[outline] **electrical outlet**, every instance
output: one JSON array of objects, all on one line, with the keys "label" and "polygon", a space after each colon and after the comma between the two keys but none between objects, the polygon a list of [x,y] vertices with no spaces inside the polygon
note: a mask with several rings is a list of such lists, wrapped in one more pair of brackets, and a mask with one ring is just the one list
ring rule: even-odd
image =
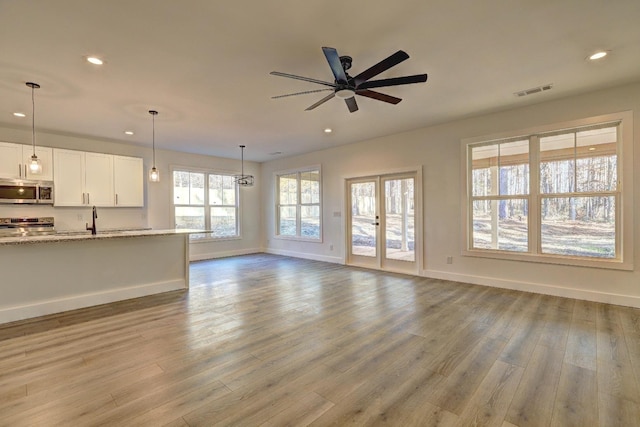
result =
[{"label": "electrical outlet", "polygon": [[329,247],[330,251],[333,251],[334,249],[334,247],[332,243]]},{"label": "electrical outlet", "polygon": [[82,221],[83,219],[83,215],[81,214],[77,214],[77,219],[78,221]]},{"label": "electrical outlet", "polygon": [[447,264],[452,264],[453,262],[453,257],[451,256],[447,256]]}]

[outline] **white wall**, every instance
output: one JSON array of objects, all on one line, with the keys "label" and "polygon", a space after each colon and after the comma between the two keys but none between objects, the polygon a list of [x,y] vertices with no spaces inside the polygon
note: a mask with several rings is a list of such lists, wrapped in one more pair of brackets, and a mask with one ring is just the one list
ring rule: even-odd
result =
[{"label": "white wall", "polygon": [[[238,173],[240,169],[240,160],[206,156],[156,149],[156,164],[161,174],[161,182],[150,184],[145,176],[151,166],[152,152],[150,148],[85,137],[80,137],[37,131],[37,144],[43,146],[138,157],[144,158],[144,178],[145,204],[144,208],[98,208],[97,229],[150,227],[154,229],[170,229],[175,227],[171,221],[171,180],[169,171],[171,165],[204,168],[225,172]],[[241,188],[241,239],[191,244],[190,252],[192,259],[201,259],[260,251],[261,202],[258,188]],[[91,222],[91,212],[89,208],[54,207],[27,205],[0,205],[0,217],[41,216],[54,216],[57,230],[83,230],[86,222]],[[0,141],[27,144],[31,144],[31,130],[26,130],[0,126]],[[260,182],[260,164],[245,161],[245,172],[255,176],[256,182]]]},{"label": "white wall", "polygon": [[[635,272],[511,261],[461,256],[461,220],[460,193],[461,189],[460,150],[461,139],[512,131],[628,110],[633,110],[636,130],[640,124],[640,84],[629,85],[511,110],[462,120],[289,158],[279,159],[262,164],[262,181],[264,220],[264,243],[267,251],[327,261],[344,262],[345,250],[344,213],[344,182],[347,177],[361,176],[414,167],[422,167],[423,175],[424,256],[421,267],[421,275],[460,281],[640,307],[640,219],[640,173],[636,173],[634,178],[635,198],[634,240]],[[322,164],[323,194],[323,243],[295,242],[274,238],[275,222],[274,211],[275,195],[274,172],[298,168],[318,164]],[[640,133],[634,132],[634,169],[640,170]],[[453,255],[453,264],[447,265],[446,258]],[[341,217],[335,217],[333,212],[341,212]]]}]

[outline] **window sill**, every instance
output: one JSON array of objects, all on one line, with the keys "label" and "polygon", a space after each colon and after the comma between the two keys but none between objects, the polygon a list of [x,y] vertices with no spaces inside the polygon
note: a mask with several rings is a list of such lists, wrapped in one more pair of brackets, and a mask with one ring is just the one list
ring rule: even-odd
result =
[{"label": "window sill", "polygon": [[206,243],[217,242],[227,241],[242,240],[241,236],[234,236],[230,237],[209,237],[195,238],[191,237],[189,240],[189,243],[192,244]]},{"label": "window sill", "polygon": [[290,236],[286,236],[276,235],[272,238],[279,240],[287,240],[304,242],[315,243],[322,243],[322,239],[315,239],[306,237]]},{"label": "window sill", "polygon": [[487,258],[511,261],[519,261],[548,264],[583,267],[632,271],[634,267],[632,262],[624,262],[618,259],[589,259],[566,256],[548,255],[521,253],[513,253],[495,250],[465,250],[460,254],[463,256]]}]

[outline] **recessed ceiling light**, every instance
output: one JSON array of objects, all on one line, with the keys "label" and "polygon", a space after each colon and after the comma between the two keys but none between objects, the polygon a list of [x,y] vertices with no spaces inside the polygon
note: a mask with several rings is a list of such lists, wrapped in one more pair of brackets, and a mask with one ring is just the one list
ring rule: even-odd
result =
[{"label": "recessed ceiling light", "polygon": [[13,115],[17,117],[23,118],[27,116],[26,115],[25,113],[18,112],[14,112]]},{"label": "recessed ceiling light", "polygon": [[332,129],[330,128],[325,128],[324,131],[326,133],[331,133],[332,131]]},{"label": "recessed ceiling light", "polygon": [[599,51],[594,53],[587,58],[590,60],[595,60],[603,58],[608,55],[608,52],[606,51]]},{"label": "recessed ceiling light", "polygon": [[123,132],[127,135],[134,135],[134,132],[132,131],[125,131]]},{"label": "recessed ceiling light", "polygon": [[87,61],[95,65],[103,65],[104,61],[98,57],[90,56],[86,58]]}]

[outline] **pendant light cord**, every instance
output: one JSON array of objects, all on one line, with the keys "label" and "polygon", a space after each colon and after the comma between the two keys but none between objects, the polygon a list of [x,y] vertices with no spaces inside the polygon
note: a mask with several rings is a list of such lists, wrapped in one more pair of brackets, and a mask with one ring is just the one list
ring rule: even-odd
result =
[{"label": "pendant light cord", "polygon": [[155,169],[155,115],[158,113],[152,113],[152,138],[153,158],[153,166]]},{"label": "pendant light cord", "polygon": [[243,145],[241,145],[241,174],[244,179],[243,157],[243,155],[245,146]]},{"label": "pendant light cord", "polygon": [[31,86],[32,92],[32,140],[33,156],[35,156],[35,105],[34,96],[35,86],[33,85]]}]

